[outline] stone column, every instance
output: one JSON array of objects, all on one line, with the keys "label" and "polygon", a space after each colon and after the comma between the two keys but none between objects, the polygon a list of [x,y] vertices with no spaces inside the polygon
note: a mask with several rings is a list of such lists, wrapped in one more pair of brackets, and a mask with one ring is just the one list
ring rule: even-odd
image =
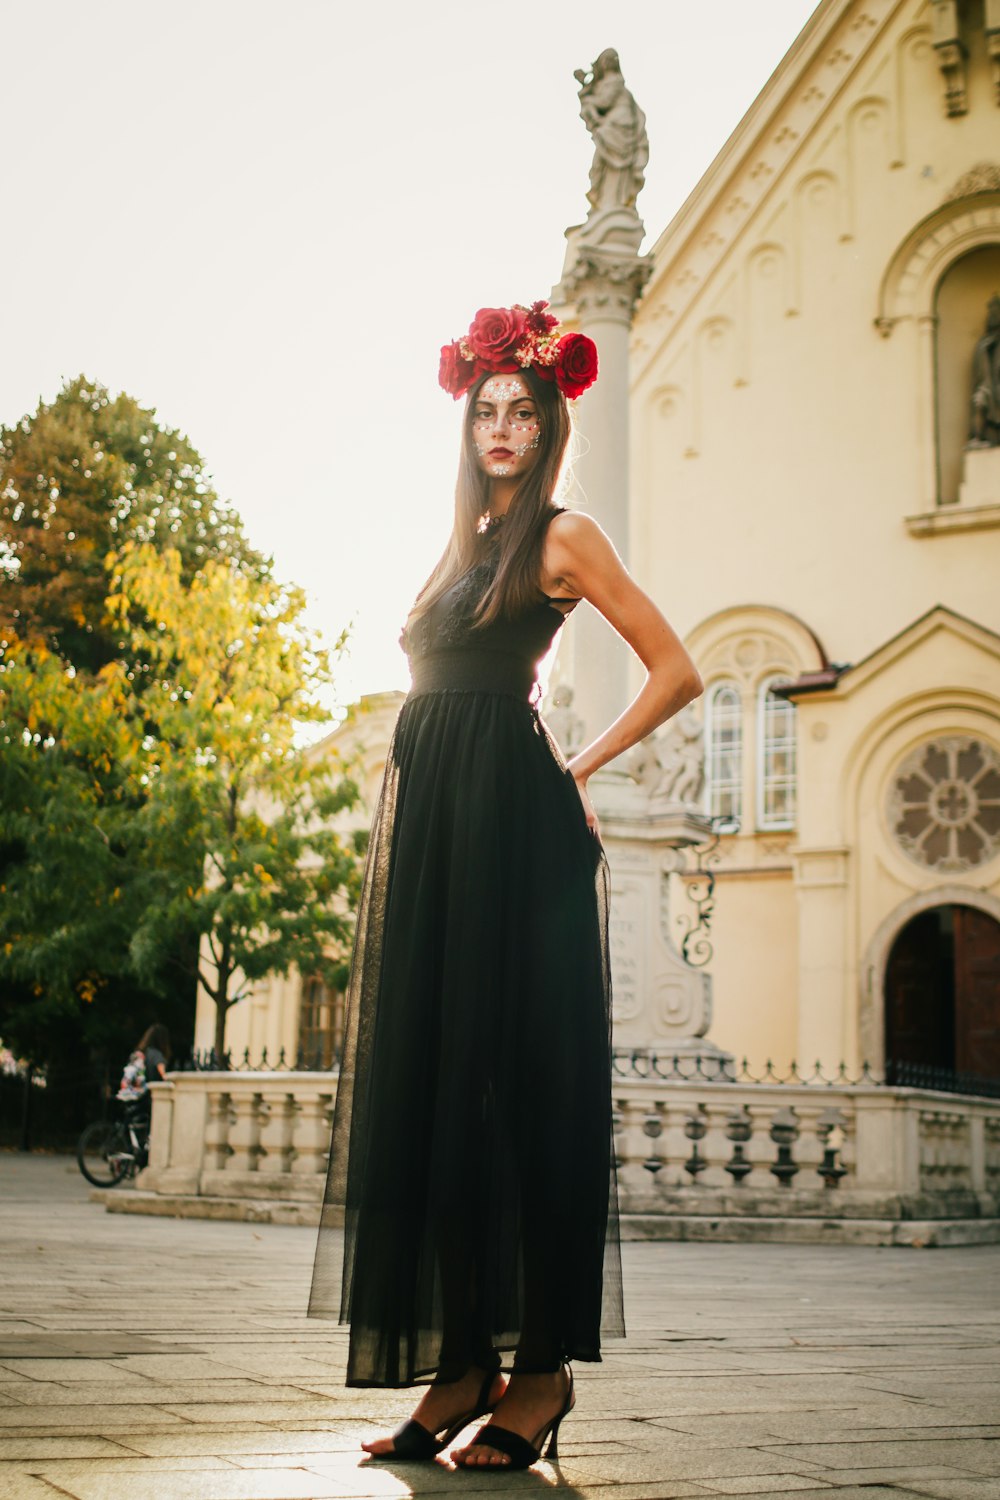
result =
[{"label": "stone column", "polygon": [[[700,724],[678,715],[665,732],[652,735],[590,778],[589,791],[600,820],[612,878],[611,951],[615,1048],[625,1069],[662,1053],[710,1077],[724,1076],[732,1058],[706,1039],[711,1017],[711,978],[687,962],[671,940],[667,891],[670,871],[681,869],[684,848],[705,841],[712,829],[699,804],[703,772]],[[635,204],[649,155],[644,116],[625,85],[617,53],[608,48],[588,71],[577,71],[581,114],[595,143],[586,222],[566,230],[567,247],[562,276],[550,299],[563,318],[596,342],[599,364],[598,381],[578,402],[577,425],[583,450],[575,465],[576,503],[598,521],[628,567],[631,561],[629,529],[629,342],[634,309],[653,265],[638,252],[645,232]],[[620,716],[629,703],[629,647],[589,604],[583,603],[567,622],[552,676],[546,721],[568,755],[594,740]]]},{"label": "stone column", "polygon": [[[596,384],[579,399],[576,418],[582,452],[574,468],[577,505],[595,518],[609,536],[627,566],[630,562],[629,515],[629,336],[636,299],[650,271],[650,262],[637,253],[644,231],[634,207],[591,216],[584,225],[567,230],[568,248],[562,280],[553,291],[553,302],[574,304],[577,327],[593,339],[598,349],[599,375]],[[568,625],[573,643],[559,665],[575,686],[574,708],[584,722],[587,740],[595,738],[619,716],[629,701],[629,649],[588,604],[582,604]]]},{"label": "stone column", "polygon": [[[598,347],[598,382],[579,400],[577,421],[583,450],[576,464],[577,501],[606,531],[627,566],[629,562],[629,338],[635,304],[652,269],[650,258],[638,255],[645,231],[636,206],[650,152],[643,113],[625,83],[617,51],[605,48],[589,70],[576,70],[580,113],[594,143],[586,222],[566,230],[567,248],[561,279],[550,299]],[[575,693],[574,711],[583,721],[585,741],[594,739],[616,720],[628,704],[628,648],[585,603],[568,623],[557,667],[559,676],[571,682]]]}]

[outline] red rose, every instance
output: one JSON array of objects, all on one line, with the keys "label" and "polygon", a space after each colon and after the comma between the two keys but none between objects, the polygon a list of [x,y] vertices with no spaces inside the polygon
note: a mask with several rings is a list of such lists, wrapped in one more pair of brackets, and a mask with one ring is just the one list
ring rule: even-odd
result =
[{"label": "red rose", "polygon": [[574,400],[596,380],[598,371],[598,359],[596,345],[588,336],[577,333],[569,333],[560,339],[558,346],[558,359],[556,365],[556,378],[560,390],[567,399]]},{"label": "red rose", "polygon": [[491,370],[495,370],[501,362],[511,365],[514,351],[524,338],[527,326],[525,312],[515,308],[484,308],[477,312],[466,337],[466,342],[477,358],[486,362]]},{"label": "red rose", "polygon": [[455,341],[449,345],[442,346],[439,370],[439,384],[457,400],[471,386],[477,375],[476,363],[465,359],[461,353],[459,341]]}]

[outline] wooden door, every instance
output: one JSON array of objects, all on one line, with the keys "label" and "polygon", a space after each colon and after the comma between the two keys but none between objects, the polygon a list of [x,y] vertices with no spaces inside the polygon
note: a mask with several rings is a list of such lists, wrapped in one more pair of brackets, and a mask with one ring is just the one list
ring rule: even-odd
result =
[{"label": "wooden door", "polygon": [[887,966],[885,984],[886,1059],[888,1063],[918,1064],[943,1069],[954,1068],[954,981],[950,908],[940,907],[919,913],[900,930],[893,944]]},{"label": "wooden door", "polygon": [[956,1069],[978,1077],[1000,1080],[1000,923],[981,910],[965,906],[955,906],[954,912],[955,954],[955,997]]}]

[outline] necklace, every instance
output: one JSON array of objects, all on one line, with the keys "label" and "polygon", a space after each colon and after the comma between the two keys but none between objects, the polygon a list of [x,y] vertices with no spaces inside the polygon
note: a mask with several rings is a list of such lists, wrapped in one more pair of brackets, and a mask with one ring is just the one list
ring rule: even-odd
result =
[{"label": "necklace", "polygon": [[480,517],[477,529],[480,535],[489,534],[495,532],[505,518],[505,512],[494,516],[487,513]]}]

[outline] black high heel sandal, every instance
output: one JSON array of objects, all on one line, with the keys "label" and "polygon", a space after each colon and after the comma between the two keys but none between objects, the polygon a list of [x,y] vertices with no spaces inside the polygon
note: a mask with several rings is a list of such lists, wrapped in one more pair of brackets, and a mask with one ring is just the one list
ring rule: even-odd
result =
[{"label": "black high heel sandal", "polygon": [[472,1421],[494,1410],[498,1402],[489,1402],[489,1393],[499,1369],[499,1365],[485,1374],[475,1408],[450,1423],[441,1437],[437,1436],[441,1429],[431,1432],[413,1417],[402,1424],[391,1435],[394,1446],[390,1451],[368,1454],[372,1459],[394,1459],[431,1460],[447,1446]]},{"label": "black high heel sandal", "polygon": [[569,1361],[564,1361],[569,1374],[569,1386],[562,1408],[538,1431],[534,1445],[517,1433],[498,1425],[488,1424],[481,1428],[469,1446],[486,1445],[506,1454],[511,1462],[504,1464],[457,1461],[455,1466],[491,1472],[504,1472],[513,1469],[526,1469],[542,1458],[542,1448],[547,1435],[551,1433],[545,1457],[554,1463],[558,1462],[557,1436],[560,1423],[575,1404],[573,1373]]}]

